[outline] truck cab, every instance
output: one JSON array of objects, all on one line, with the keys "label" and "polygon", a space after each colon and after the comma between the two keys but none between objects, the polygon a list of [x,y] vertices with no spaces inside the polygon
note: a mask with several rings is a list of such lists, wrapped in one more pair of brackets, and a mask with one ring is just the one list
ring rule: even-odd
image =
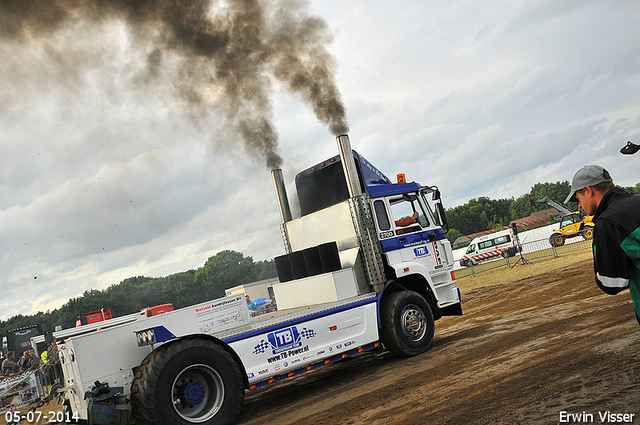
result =
[{"label": "truck cab", "polygon": [[[295,183],[302,217],[293,220],[285,211],[281,211],[283,219],[282,232],[289,255],[325,243],[336,241],[343,266],[353,263],[358,281],[358,295],[369,292],[392,291],[399,287],[417,292],[427,300],[436,319],[444,315],[461,315],[460,294],[455,286],[454,261],[451,245],[444,235],[448,228],[439,190],[434,186],[423,186],[415,182],[406,182],[405,175],[398,175],[398,183],[393,183],[389,178],[364,157],[351,149],[348,140],[339,140],[339,146],[349,146],[337,155],[302,171],[296,176]],[[281,207],[287,204],[286,195],[279,195]],[[348,255],[349,250],[357,251]]]},{"label": "truck cab", "polygon": [[455,278],[452,270],[453,255],[450,243],[445,237],[446,224],[443,208],[435,214],[431,202],[435,201],[436,208],[441,207],[439,191],[434,187],[423,187],[416,183],[397,183],[390,185],[370,188],[371,204],[373,209],[387,277],[407,288],[422,294],[429,301],[436,316],[455,314],[461,314],[458,291],[454,284]]}]

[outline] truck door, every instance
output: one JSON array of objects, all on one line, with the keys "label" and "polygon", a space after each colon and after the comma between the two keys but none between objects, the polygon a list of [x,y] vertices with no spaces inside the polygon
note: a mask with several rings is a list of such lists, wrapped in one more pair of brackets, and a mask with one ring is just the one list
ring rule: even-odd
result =
[{"label": "truck door", "polygon": [[[379,232],[382,248],[386,254],[390,265],[401,262],[416,261],[422,263],[430,271],[444,267],[444,253],[439,241],[444,238],[442,229],[435,225],[432,214],[423,204],[417,194],[406,194],[387,197],[373,202],[378,220]],[[388,213],[387,218],[381,216]]]}]

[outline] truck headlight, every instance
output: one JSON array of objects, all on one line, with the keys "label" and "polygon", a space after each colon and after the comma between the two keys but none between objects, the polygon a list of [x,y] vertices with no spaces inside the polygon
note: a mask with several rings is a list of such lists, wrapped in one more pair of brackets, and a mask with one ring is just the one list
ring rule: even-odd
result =
[{"label": "truck headlight", "polygon": [[152,329],[149,329],[145,330],[136,332],[137,341],[139,346],[152,344],[156,342],[154,330]]},{"label": "truck headlight", "polygon": [[162,325],[139,331],[135,331],[138,346],[142,346],[160,343],[176,338],[176,336]]}]

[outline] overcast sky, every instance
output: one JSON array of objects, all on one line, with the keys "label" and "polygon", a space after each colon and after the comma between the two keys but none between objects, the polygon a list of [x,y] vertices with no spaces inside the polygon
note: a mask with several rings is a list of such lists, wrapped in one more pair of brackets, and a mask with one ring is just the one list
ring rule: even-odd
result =
[{"label": "overcast sky", "polygon": [[[192,77],[175,51],[164,56],[161,71],[175,80],[148,80],[150,51],[121,19],[70,20],[42,36],[11,33],[14,20],[4,17],[0,27],[0,319],[54,309],[88,289],[103,289],[133,275],[162,276],[199,267],[211,256],[224,249],[237,250],[257,260],[270,259],[284,252],[279,229],[279,213],[265,156],[250,150],[228,130],[228,113],[213,99],[200,111],[170,93],[181,86],[180,75]],[[597,162],[609,170],[618,184],[628,186],[639,183],[640,155],[623,156],[618,151],[629,140],[640,143],[640,1],[432,1],[312,0],[300,10],[325,21],[328,30],[322,42],[335,61],[335,85],[341,94],[353,147],[393,179],[397,173],[405,173],[409,181],[439,186],[448,209],[484,195],[493,198],[517,197],[529,191],[533,183],[567,181],[583,165]],[[338,153],[334,137],[299,94],[276,81],[269,86],[267,112],[279,137],[275,153],[280,155],[291,198],[294,173]],[[202,59],[196,68],[200,86],[217,85]],[[203,97],[219,95],[212,89]]]}]

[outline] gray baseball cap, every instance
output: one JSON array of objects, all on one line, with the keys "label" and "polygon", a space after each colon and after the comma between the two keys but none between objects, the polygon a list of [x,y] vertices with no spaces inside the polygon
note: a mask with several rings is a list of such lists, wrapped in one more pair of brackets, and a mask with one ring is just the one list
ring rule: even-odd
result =
[{"label": "gray baseball cap", "polygon": [[576,192],[586,186],[590,187],[605,182],[612,182],[612,179],[610,175],[603,167],[596,165],[587,165],[577,171],[572,180],[571,185],[571,192],[564,202],[565,204],[569,202],[577,202],[575,195]]}]

